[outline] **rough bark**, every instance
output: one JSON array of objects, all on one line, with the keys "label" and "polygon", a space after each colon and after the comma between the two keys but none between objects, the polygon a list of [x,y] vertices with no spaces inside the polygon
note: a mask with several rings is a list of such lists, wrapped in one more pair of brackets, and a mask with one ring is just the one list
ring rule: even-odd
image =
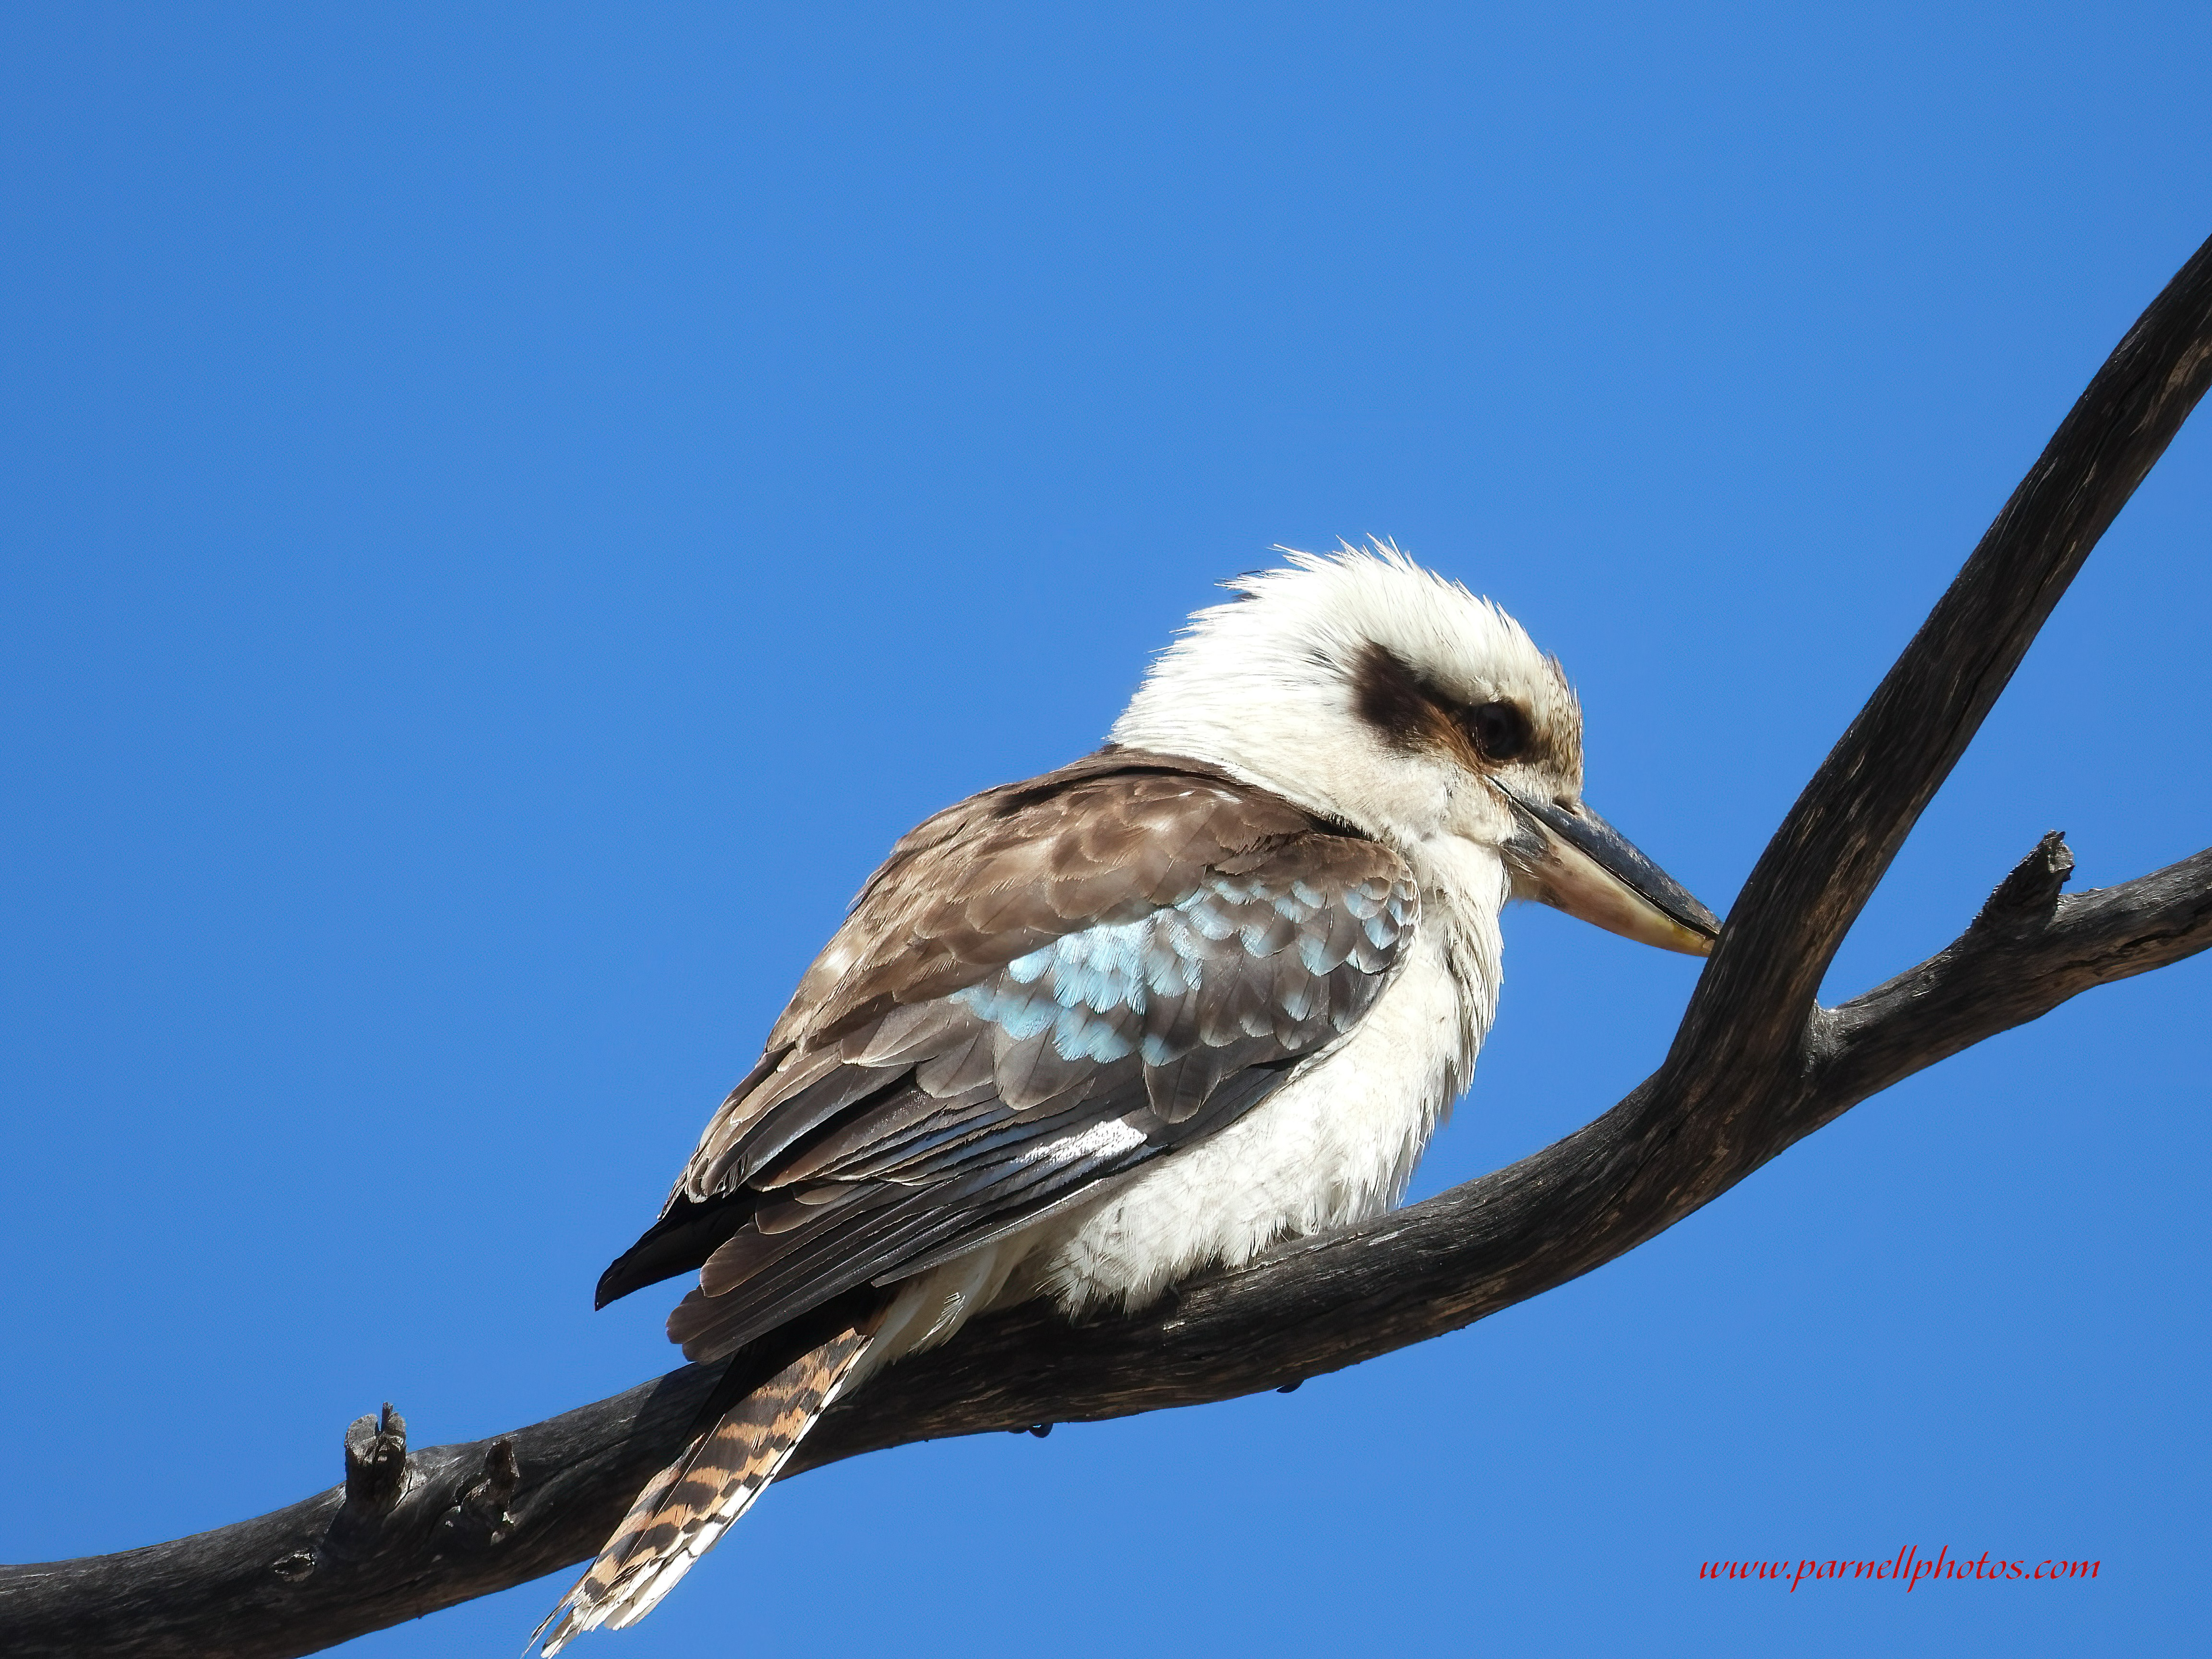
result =
[{"label": "rough bark", "polygon": [[[1838,1008],[1819,1007],[1814,993],[1840,942],[2084,559],[2212,380],[2212,242],[2205,244],[2140,319],[2092,382],[1929,618],[1813,779],[1754,867],[1661,1068],[1611,1111],[1528,1159],[1362,1227],[1291,1244],[1245,1269],[1197,1284],[1144,1315],[1077,1328],[1032,1306],[980,1321],[946,1349],[905,1361],[827,1417],[796,1458],[793,1471],[919,1439],[1104,1418],[1278,1389],[1451,1330],[1589,1272],[1664,1230],[1873,1092],[2091,988],[2162,966],[2212,945],[2212,850],[2114,889],[2061,896],[2072,857],[2054,832],[2007,877],[1961,937],[1941,954]],[[644,1480],[677,1450],[712,1382],[711,1370],[690,1366],[620,1395],[489,1441],[408,1453],[404,1423],[388,1407],[345,1435],[346,1483],[278,1512],[191,1538],[84,1560],[0,1569],[0,1647],[12,1656],[295,1656],[520,1583],[590,1555]]]}]

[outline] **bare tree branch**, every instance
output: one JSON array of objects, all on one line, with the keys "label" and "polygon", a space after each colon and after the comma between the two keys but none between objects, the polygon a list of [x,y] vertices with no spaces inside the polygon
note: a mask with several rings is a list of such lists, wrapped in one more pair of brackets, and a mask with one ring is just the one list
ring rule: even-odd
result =
[{"label": "bare tree branch", "polygon": [[[2206,243],[2145,313],[2094,380],[1925,623],[1801,796],[1752,872],[1662,1067],[1610,1112],[1528,1159],[1361,1227],[1297,1243],[1139,1316],[1079,1328],[1035,1305],[978,1321],[945,1349],[905,1360],[829,1415],[800,1449],[795,1470],[921,1439],[1120,1415],[1283,1387],[1455,1328],[1579,1276],[1663,1231],[1869,1094],[2091,988],[2162,966],[2212,945],[2212,851],[2112,889],[2061,897],[2072,857],[2054,833],[2013,871],[1960,939],[1931,960],[1833,1011],[1814,1002],[1822,974],[1912,825],[1969,742],[2069,580],[2212,380],[2212,242]],[[10,1656],[211,1656],[284,1659],[534,1577],[591,1554],[645,1479],[678,1448],[713,1382],[712,1368],[688,1367],[618,1396],[488,1442],[407,1453],[404,1423],[388,1408],[348,1431],[345,1485],[254,1521],[118,1555],[0,1571],[0,1638]]]}]

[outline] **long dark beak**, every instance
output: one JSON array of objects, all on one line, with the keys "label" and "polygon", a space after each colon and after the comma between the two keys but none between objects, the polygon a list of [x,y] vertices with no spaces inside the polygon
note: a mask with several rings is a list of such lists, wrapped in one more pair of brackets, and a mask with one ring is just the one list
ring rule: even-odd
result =
[{"label": "long dark beak", "polygon": [[1516,896],[1535,899],[1624,937],[1669,950],[1701,956],[1708,955],[1719,930],[1720,920],[1600,816],[1578,802],[1570,808],[1498,784],[1519,820],[1518,830],[1507,845]]}]

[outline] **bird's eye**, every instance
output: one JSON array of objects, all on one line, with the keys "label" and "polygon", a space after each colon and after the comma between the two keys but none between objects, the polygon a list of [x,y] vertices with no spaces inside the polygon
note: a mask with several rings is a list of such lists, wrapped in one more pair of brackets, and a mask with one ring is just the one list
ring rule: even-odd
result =
[{"label": "bird's eye", "polygon": [[1486,758],[1496,762],[1510,761],[1520,756],[1528,746],[1533,733],[1528,718],[1520,708],[1511,702],[1500,701],[1477,705],[1468,711],[1464,724],[1480,751]]}]

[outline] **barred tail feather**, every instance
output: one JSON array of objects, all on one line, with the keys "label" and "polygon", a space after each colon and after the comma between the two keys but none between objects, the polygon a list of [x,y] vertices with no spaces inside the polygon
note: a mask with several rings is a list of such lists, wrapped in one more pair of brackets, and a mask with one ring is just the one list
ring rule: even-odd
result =
[{"label": "barred tail feather", "polygon": [[672,1462],[650,1480],[587,1571],[541,1626],[545,1659],[550,1659],[580,1631],[626,1627],[643,1617],[744,1513],[775,1477],[817,1419],[828,1408],[872,1341],[881,1315],[878,1311],[803,1352],[729,1407]]}]

